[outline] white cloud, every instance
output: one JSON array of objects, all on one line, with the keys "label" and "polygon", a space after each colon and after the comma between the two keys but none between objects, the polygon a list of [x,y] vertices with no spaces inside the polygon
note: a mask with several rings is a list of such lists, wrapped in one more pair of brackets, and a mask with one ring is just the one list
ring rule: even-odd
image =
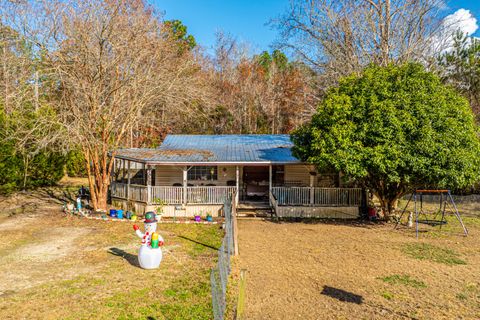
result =
[{"label": "white cloud", "polygon": [[447,16],[443,19],[442,24],[437,34],[432,38],[433,48],[433,52],[440,52],[451,51],[453,44],[453,40],[455,33],[459,31],[466,34],[470,36],[477,31],[479,27],[477,23],[477,20],[469,10],[461,8],[452,14]]},{"label": "white cloud", "polygon": [[476,32],[479,27],[477,23],[477,19],[473,16],[470,10],[464,9],[459,9],[454,13],[449,15],[444,18],[443,23],[444,28],[452,33],[457,31],[461,31],[470,35]]}]

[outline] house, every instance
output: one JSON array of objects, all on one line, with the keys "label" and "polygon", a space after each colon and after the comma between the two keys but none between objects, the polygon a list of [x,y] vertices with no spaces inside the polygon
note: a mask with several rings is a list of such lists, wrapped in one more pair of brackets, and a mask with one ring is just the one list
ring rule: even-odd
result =
[{"label": "house", "polygon": [[111,184],[111,197],[114,205],[142,212],[162,203],[165,216],[191,216],[197,213],[219,215],[226,200],[232,197],[239,208],[272,208],[278,216],[288,216],[344,218],[356,218],[359,214],[359,208],[362,204],[363,194],[360,188],[345,188],[338,173],[318,173],[312,165],[304,163],[292,155],[291,149],[293,145],[288,135],[168,135],[159,148],[142,148],[120,149],[112,153],[114,160],[114,171]]}]

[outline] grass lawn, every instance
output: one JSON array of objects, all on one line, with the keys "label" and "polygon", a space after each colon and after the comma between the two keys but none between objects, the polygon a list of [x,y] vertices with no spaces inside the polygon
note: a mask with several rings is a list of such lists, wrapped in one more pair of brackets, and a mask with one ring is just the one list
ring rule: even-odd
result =
[{"label": "grass lawn", "polygon": [[[137,253],[140,241],[133,232],[132,223],[109,222],[88,220],[74,217],[66,217],[61,213],[59,204],[54,204],[41,194],[35,193],[29,196],[17,196],[16,200],[3,201],[0,216],[0,319],[18,319],[23,318],[40,319],[212,319],[209,272],[216,260],[216,249],[221,243],[222,231],[219,225],[180,225],[160,224],[158,228],[166,242],[162,264],[158,270],[143,270],[137,266]],[[142,223],[136,223],[143,229]]]}]

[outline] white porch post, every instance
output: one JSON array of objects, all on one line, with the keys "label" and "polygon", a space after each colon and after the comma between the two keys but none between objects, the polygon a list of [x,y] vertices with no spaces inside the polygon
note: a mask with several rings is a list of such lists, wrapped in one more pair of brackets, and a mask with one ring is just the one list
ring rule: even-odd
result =
[{"label": "white porch post", "polygon": [[187,170],[187,166],[184,166],[183,171],[183,206],[186,207],[187,201]]},{"label": "white porch post", "polygon": [[270,196],[272,192],[272,165],[269,165],[269,194],[268,199],[269,197],[269,202],[270,206],[272,205],[271,198]]},{"label": "white porch post", "polygon": [[239,174],[240,176],[239,171],[239,166],[236,166],[236,191],[235,200],[235,204],[238,205],[239,201]]},{"label": "white porch post", "polygon": [[147,205],[150,205],[152,201],[151,197],[152,193],[151,186],[151,176],[152,178],[151,172],[152,170],[150,165],[147,165],[147,201]]},{"label": "white porch post", "polygon": [[128,160],[127,177],[127,200],[131,199],[130,198],[130,190],[131,176],[130,172],[131,162],[132,161]]},{"label": "white porch post", "polygon": [[312,174],[313,172],[314,171],[310,171],[310,183],[309,185],[310,187],[309,201],[311,206],[312,205],[314,204],[314,177],[316,177]]}]

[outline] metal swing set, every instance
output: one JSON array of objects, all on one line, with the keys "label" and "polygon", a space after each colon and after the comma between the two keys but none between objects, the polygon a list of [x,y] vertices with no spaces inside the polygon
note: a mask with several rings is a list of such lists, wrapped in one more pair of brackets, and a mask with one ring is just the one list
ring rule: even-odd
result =
[{"label": "metal swing set", "polygon": [[[454,200],[451,194],[450,190],[415,190],[410,196],[395,226],[396,230],[405,213],[408,206],[413,198],[416,229],[416,236],[418,239],[419,233],[419,223],[427,224],[433,226],[441,226],[447,223],[445,216],[447,212],[447,206],[449,207],[463,228],[464,234],[466,236],[468,235],[468,231],[463,222],[460,215]],[[429,219],[423,207],[423,198],[425,194],[440,194],[440,208],[435,213],[433,219]],[[420,215],[424,217],[424,219],[420,219]],[[437,219],[439,215],[441,219]]]}]

